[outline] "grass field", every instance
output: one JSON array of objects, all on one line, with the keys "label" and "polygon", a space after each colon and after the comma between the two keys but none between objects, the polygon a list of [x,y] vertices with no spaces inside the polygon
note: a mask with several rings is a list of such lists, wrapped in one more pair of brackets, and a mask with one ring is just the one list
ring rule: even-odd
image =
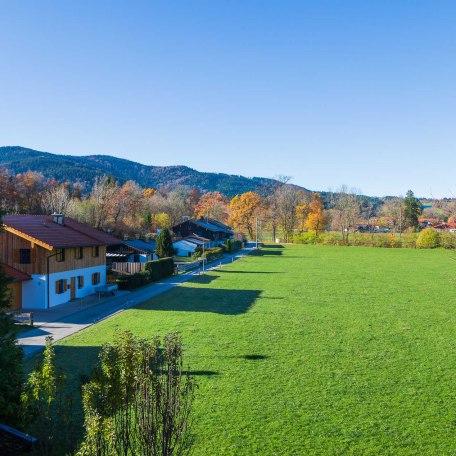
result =
[{"label": "grass field", "polygon": [[79,375],[90,371],[101,343],[111,340],[117,329],[128,329],[142,337],[179,330],[183,335],[187,360],[199,384],[193,417],[196,439],[194,455],[386,454],[456,454],[456,266],[451,252],[440,250],[387,249],[311,246],[271,246],[220,271],[210,273],[63,341],[57,359],[68,370],[74,386],[78,383]]}]

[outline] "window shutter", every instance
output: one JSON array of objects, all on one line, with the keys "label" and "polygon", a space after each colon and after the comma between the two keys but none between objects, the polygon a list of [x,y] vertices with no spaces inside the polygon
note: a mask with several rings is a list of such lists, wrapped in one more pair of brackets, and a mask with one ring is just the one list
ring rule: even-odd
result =
[{"label": "window shutter", "polygon": [[55,293],[58,294],[59,294],[59,281],[56,281],[55,284]]},{"label": "window shutter", "polygon": [[36,263],[36,249],[37,251],[36,247],[31,249],[31,264]]},{"label": "window shutter", "polygon": [[92,274],[92,285],[95,285],[95,274]]},{"label": "window shutter", "polygon": [[15,249],[14,252],[13,256],[13,260],[15,263],[19,263],[20,261],[20,251],[19,249]]},{"label": "window shutter", "polygon": [[81,281],[80,279],[81,287],[81,288],[84,287],[84,278],[86,277],[82,276],[81,277]]}]

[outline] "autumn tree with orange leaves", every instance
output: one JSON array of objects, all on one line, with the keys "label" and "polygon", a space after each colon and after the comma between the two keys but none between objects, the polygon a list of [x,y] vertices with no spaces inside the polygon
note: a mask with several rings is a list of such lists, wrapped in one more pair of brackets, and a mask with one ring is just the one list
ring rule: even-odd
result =
[{"label": "autumn tree with orange leaves", "polygon": [[208,217],[213,218],[222,222],[226,221],[228,217],[228,202],[227,198],[223,196],[220,192],[209,192],[202,195],[195,207],[195,216],[198,218],[203,217]]},{"label": "autumn tree with orange leaves", "polygon": [[312,198],[308,206],[308,213],[307,217],[305,221],[305,228],[310,231],[314,231],[316,236],[323,231],[328,221],[324,211],[324,206],[321,197],[318,193],[313,193]]},{"label": "autumn tree with orange leaves", "polygon": [[236,195],[231,201],[229,207],[229,223],[236,229],[243,229],[248,231],[250,238],[253,238],[253,229],[255,221],[255,217],[262,203],[261,197],[257,194],[253,192],[247,192],[240,195]]}]

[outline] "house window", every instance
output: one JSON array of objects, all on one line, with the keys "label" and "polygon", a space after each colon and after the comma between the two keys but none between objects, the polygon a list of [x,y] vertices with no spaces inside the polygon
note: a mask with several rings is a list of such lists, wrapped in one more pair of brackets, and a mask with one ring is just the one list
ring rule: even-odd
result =
[{"label": "house window", "polygon": [[77,285],[78,289],[80,289],[84,287],[84,276],[77,276]]},{"label": "house window", "polygon": [[83,247],[79,247],[77,248],[76,249],[76,259],[83,259]]},{"label": "house window", "polygon": [[92,276],[92,284],[94,285],[98,285],[100,282],[100,274],[99,272],[97,273],[93,273]]},{"label": "house window", "polygon": [[134,254],[134,262],[140,262],[140,255],[138,254]]},{"label": "house window", "polygon": [[31,262],[31,250],[29,249],[20,249],[19,252],[19,263],[22,264],[30,264]]},{"label": "house window", "polygon": [[99,246],[96,246],[92,247],[92,256],[95,257],[99,257]]},{"label": "house window", "polygon": [[65,260],[65,250],[63,249],[58,249],[56,253],[56,261],[59,262],[64,262]]},{"label": "house window", "polygon": [[66,280],[62,279],[56,281],[56,294],[61,294],[65,292],[67,288],[67,285]]}]

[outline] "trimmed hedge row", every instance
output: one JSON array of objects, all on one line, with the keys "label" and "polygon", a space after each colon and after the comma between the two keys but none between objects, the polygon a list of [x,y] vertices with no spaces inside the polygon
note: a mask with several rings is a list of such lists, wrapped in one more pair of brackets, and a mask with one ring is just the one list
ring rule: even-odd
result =
[{"label": "trimmed hedge row", "polygon": [[209,248],[205,250],[204,255],[201,256],[204,258],[209,262],[220,258],[223,256],[223,248],[221,247],[217,247],[213,248]]},{"label": "trimmed hedge row", "polygon": [[174,271],[174,262],[172,257],[168,257],[166,258],[160,258],[160,259],[147,262],[145,266],[145,271],[149,272],[153,281],[156,281],[173,275]]},{"label": "trimmed hedge row", "polygon": [[120,290],[132,290],[170,276],[174,274],[174,263],[173,258],[160,258],[162,259],[151,261],[146,263],[144,271],[131,275],[127,275],[117,278],[116,282]]},{"label": "trimmed hedge row", "polygon": [[444,232],[438,233],[433,229],[429,228],[417,233],[407,232],[400,235],[377,233],[373,234],[365,233],[353,233],[348,236],[348,243],[344,243],[341,234],[336,232],[322,233],[316,237],[314,232],[307,232],[294,236],[293,243],[311,244],[332,245],[364,246],[386,248],[435,248],[439,247],[447,249],[456,249],[456,234]]},{"label": "trimmed hedge row", "polygon": [[239,250],[243,247],[243,245],[242,241],[238,240],[234,240],[228,239],[227,240],[225,244],[225,251],[229,253],[232,253]]}]

